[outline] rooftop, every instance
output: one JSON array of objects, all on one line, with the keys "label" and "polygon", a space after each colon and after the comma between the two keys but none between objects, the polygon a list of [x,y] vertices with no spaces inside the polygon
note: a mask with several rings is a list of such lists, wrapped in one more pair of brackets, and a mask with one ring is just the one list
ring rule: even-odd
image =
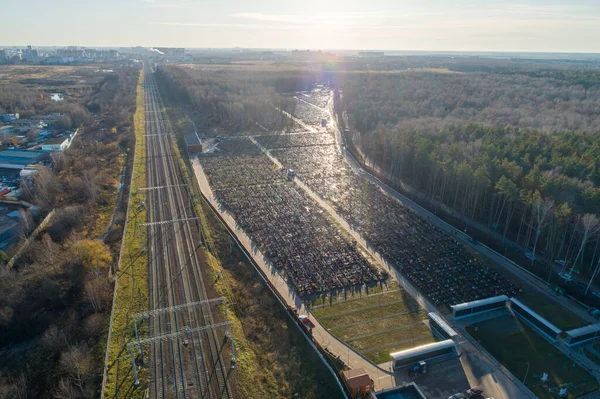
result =
[{"label": "rooftop", "polygon": [[343,372],[344,378],[347,384],[350,389],[356,389],[361,387],[371,385],[371,379],[363,368],[357,368],[349,370]]},{"label": "rooftop", "polygon": [[410,383],[409,385],[402,387],[397,387],[388,389],[378,392],[374,394],[375,398],[380,399],[426,399],[424,395],[415,383]]},{"label": "rooftop", "polygon": [[0,151],[0,164],[16,164],[21,165],[26,164],[35,163],[44,158],[48,156],[47,152],[43,151],[31,150],[10,149],[6,150]]},{"label": "rooftop", "polygon": [[185,134],[184,138],[186,143],[186,145],[197,145],[201,144],[200,139],[199,139],[197,134],[195,133],[187,133],[189,134]]},{"label": "rooftop", "polygon": [[45,145],[61,144],[70,139],[67,137],[56,137],[43,142],[42,144]]}]

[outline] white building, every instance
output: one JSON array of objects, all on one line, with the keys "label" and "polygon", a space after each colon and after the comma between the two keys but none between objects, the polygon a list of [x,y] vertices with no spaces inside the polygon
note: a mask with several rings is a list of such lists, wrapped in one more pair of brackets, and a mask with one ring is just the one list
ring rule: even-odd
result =
[{"label": "white building", "polygon": [[49,152],[58,151],[63,151],[69,147],[70,143],[70,138],[68,137],[57,137],[59,138],[54,138],[47,141],[42,144],[42,150],[45,151],[51,151]]}]

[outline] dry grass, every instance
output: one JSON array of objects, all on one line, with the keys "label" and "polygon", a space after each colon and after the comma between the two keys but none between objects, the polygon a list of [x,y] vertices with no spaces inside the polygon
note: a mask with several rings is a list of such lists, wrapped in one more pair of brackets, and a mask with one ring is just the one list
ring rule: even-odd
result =
[{"label": "dry grass", "polygon": [[318,306],[313,305],[311,312],[316,316],[320,323],[334,335],[375,363],[381,363],[391,360],[389,354],[394,352],[435,341],[432,332],[423,322],[427,318],[427,314],[409,294],[398,288],[396,284],[390,284],[388,291],[372,290],[373,294],[352,297],[345,301],[339,295],[329,304]]},{"label": "dry grass", "polygon": [[[148,265],[146,253],[142,251],[144,238],[136,228],[136,224],[146,222],[146,210],[139,211],[136,205],[139,199],[136,195],[140,187],[145,187],[145,162],[141,161],[145,154],[145,122],[143,80],[143,70],[141,70],[137,91],[136,112],[134,118],[136,140],[134,165],[131,189],[129,219],[123,240],[123,249],[117,285],[116,301],[113,310],[113,322],[111,339],[109,343],[109,367],[104,397],[113,398],[116,392],[126,392],[123,397],[141,398],[143,394],[142,390],[135,390],[130,361],[124,361],[122,366],[119,358],[126,359],[128,354],[126,346],[133,334],[133,328],[130,316],[141,311],[148,302],[148,290],[147,281]],[[148,380],[148,371],[140,368],[140,380],[143,382]]]},{"label": "dry grass", "polygon": [[102,69],[97,66],[48,66],[26,65],[11,65],[0,68],[0,86],[5,85],[21,84],[36,87],[41,86],[34,81],[45,81],[50,85],[54,82],[69,82],[73,85],[83,84],[82,85],[93,83],[96,80],[101,78],[105,75],[95,70]]}]

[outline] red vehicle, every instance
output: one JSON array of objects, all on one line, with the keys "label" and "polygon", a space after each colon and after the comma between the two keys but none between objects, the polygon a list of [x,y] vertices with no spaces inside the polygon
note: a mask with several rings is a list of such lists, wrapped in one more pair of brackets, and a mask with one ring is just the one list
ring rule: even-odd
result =
[{"label": "red vehicle", "polygon": [[310,329],[314,328],[315,326],[312,322],[308,317],[307,315],[299,315],[298,318],[304,326]]}]

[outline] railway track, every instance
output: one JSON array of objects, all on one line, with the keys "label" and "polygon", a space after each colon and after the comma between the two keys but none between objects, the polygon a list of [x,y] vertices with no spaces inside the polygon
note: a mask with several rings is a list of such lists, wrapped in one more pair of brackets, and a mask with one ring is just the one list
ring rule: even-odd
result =
[{"label": "railway track", "polygon": [[[149,293],[149,310],[165,309],[148,318],[148,350],[151,382],[149,392],[151,398],[231,398],[229,383],[230,363],[223,361],[229,354],[223,329],[215,326],[215,319],[223,318],[218,312],[214,313],[210,303],[202,302],[209,300],[202,270],[205,266],[203,253],[200,248],[201,236],[200,226],[191,204],[191,199],[176,158],[172,152],[168,120],[150,67],[146,64],[144,68],[144,82],[146,125],[146,204],[148,219]],[[183,307],[170,311],[174,306],[199,302],[197,306]]]}]

